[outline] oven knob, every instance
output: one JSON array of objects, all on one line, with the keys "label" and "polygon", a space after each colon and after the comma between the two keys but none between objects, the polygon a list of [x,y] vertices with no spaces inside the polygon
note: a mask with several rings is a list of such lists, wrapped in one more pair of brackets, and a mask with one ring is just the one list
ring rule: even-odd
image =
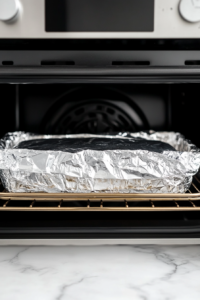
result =
[{"label": "oven knob", "polygon": [[182,18],[189,22],[194,23],[200,21],[200,0],[181,0],[179,6],[179,11]]},{"label": "oven knob", "polygon": [[0,0],[0,20],[2,21],[6,21],[15,20],[18,14],[20,6],[20,4],[18,0]]}]

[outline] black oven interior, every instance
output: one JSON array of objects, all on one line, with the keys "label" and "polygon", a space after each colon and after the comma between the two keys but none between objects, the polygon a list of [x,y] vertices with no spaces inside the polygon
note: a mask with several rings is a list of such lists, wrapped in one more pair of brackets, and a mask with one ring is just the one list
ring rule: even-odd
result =
[{"label": "black oven interior", "polygon": [[1,138],[6,132],[15,130],[27,131],[44,134],[59,134],[82,133],[86,132],[91,133],[103,133],[125,131],[156,130],[161,131],[168,130],[179,131],[200,148],[200,142],[197,130],[199,123],[199,116],[198,105],[200,97],[199,83],[187,84],[183,84],[78,84],[45,84],[19,85],[15,84],[11,85],[3,84],[0,85],[1,97],[1,107],[0,130]]},{"label": "black oven interior", "polygon": [[[162,131],[167,130],[179,131],[200,148],[200,141],[198,133],[199,119],[198,103],[200,99],[199,83],[177,84],[108,84],[34,84],[28,85],[14,84],[0,84],[1,99],[0,133],[2,137],[6,132],[18,130],[49,134],[70,133],[82,133],[86,132],[97,133],[102,133],[123,131],[158,130]],[[0,237],[24,237],[81,238],[116,238],[151,237],[195,237],[199,234],[200,218],[199,212],[117,212],[4,212],[0,211]]]}]

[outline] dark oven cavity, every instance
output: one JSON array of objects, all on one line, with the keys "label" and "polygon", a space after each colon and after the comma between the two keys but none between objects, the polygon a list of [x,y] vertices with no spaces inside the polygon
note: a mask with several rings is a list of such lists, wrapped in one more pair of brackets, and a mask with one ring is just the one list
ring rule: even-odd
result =
[{"label": "dark oven cavity", "polygon": [[[199,84],[116,84],[68,84],[8,85],[0,84],[1,96],[1,106],[2,112],[0,120],[0,133],[2,137],[6,132],[19,130],[40,133],[81,133],[85,132],[92,133],[106,133],[120,131],[161,130],[168,130],[179,131],[200,148],[200,142],[197,132],[199,125],[199,113],[197,107],[199,99]],[[163,204],[150,197],[141,203],[127,199],[117,203],[120,211],[109,211],[109,207],[116,207],[115,201],[111,203],[99,200],[94,202],[91,198],[83,201],[73,201],[69,206],[78,208],[73,211],[67,210],[67,204],[60,198],[55,201],[40,203],[33,199],[25,200],[18,199],[14,204],[19,208],[11,212],[9,208],[13,206],[13,200],[8,197],[1,201],[0,222],[1,226],[0,237],[22,237],[85,238],[119,238],[154,237],[198,237],[200,232],[199,203],[198,197],[193,200],[189,190],[186,195],[187,201],[176,199]],[[199,178],[194,179],[191,194],[198,194],[199,184]],[[79,212],[80,202],[84,209]],[[41,210],[41,206],[49,209]],[[163,210],[163,206],[168,208]]]}]

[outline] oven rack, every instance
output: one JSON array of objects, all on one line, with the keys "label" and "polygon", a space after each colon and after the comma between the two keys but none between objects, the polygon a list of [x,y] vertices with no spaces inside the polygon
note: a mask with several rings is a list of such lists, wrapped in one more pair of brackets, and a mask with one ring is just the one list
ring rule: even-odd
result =
[{"label": "oven rack", "polygon": [[185,194],[144,194],[100,193],[10,193],[5,191],[0,194],[0,210],[9,211],[178,211],[200,211],[200,180],[196,177],[194,177],[191,187]]},{"label": "oven rack", "polygon": [[0,200],[0,211],[200,211],[200,200],[190,200],[178,201],[174,200],[168,201],[154,201],[145,199],[147,201],[127,201],[127,200],[115,202],[114,201],[110,202],[101,200],[102,201],[90,201],[92,200],[78,202],[74,201],[55,200],[50,202],[45,201],[33,200],[34,201],[28,200],[27,201],[21,200],[8,200],[6,201]]}]

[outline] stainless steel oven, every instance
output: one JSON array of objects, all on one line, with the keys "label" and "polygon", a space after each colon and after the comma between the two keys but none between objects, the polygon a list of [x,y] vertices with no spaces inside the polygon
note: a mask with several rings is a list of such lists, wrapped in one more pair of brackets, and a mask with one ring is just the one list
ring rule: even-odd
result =
[{"label": "stainless steel oven", "polygon": [[[0,0],[0,81],[1,101],[0,136],[10,131],[26,131],[50,134],[77,133],[105,133],[123,131],[136,131],[153,129],[159,131],[179,131],[200,148],[199,130],[200,72],[199,41],[200,19],[200,1],[196,0],[143,0],[139,1],[131,0],[56,0]],[[61,243],[84,244],[99,243],[200,243],[200,178],[196,175],[190,188],[185,194],[143,195],[106,195],[32,194],[22,194],[6,193],[1,185],[0,200],[0,244],[25,243]]]}]

